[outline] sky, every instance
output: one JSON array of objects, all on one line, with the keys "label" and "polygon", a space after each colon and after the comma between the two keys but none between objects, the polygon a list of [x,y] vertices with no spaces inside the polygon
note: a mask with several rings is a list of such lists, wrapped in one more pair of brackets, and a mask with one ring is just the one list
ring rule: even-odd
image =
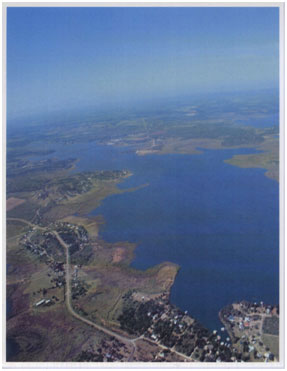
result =
[{"label": "sky", "polygon": [[208,92],[237,91],[277,88],[279,77],[279,8],[254,8],[247,7],[213,8],[119,8],[73,8],[7,7],[7,111],[8,119],[31,113],[39,113],[44,114],[56,110],[87,106],[105,106],[145,100]]}]

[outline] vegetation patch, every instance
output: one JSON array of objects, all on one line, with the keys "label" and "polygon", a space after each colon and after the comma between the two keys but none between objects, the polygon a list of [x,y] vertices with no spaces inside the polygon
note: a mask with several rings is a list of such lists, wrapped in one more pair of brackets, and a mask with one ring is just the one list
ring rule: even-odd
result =
[{"label": "vegetation patch", "polygon": [[279,333],[279,317],[275,316],[271,316],[273,317],[267,317],[264,319],[263,326],[263,332],[264,334],[277,335],[278,337]]}]

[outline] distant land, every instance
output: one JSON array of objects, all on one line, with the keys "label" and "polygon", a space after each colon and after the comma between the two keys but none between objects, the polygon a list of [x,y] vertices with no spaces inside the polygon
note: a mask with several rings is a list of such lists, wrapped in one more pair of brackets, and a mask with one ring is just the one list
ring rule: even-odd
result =
[{"label": "distant land", "polygon": [[[51,117],[52,122],[44,120],[45,125],[41,125],[41,120],[31,120],[25,126],[25,140],[23,140],[23,133],[18,121],[7,130],[13,135],[15,129],[17,133],[8,145],[8,154],[10,158],[21,155],[21,151],[24,156],[33,155],[33,149],[28,147],[30,142],[35,143],[40,140],[46,143],[59,143],[68,144],[84,142],[96,142],[100,144],[115,146],[124,146],[140,155],[153,154],[167,154],[172,153],[193,154],[200,153],[200,148],[218,149],[239,148],[254,148],[258,150],[258,154],[250,156],[242,156],[231,159],[228,163],[242,167],[257,167],[266,169],[266,175],[279,181],[279,121],[277,101],[277,93],[272,91],[241,94],[220,95],[220,94],[193,99],[194,103],[188,103],[187,97],[184,104],[169,100],[167,105],[161,104],[157,111],[155,107],[144,110],[137,109],[111,110],[111,113],[82,113],[83,118],[62,119],[60,114]],[[49,125],[49,130],[44,129]]]}]

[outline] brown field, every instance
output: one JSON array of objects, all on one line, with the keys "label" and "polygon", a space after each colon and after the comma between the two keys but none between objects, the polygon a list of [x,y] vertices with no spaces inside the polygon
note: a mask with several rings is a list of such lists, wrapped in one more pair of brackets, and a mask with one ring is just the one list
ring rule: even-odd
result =
[{"label": "brown field", "polygon": [[117,263],[123,260],[124,258],[125,253],[125,249],[120,247],[118,248],[116,248],[113,255],[112,263]]},{"label": "brown field", "polygon": [[68,362],[75,361],[78,354],[87,347],[96,349],[102,339],[107,339],[106,335],[96,329],[84,324],[71,316],[67,310],[64,303],[53,307],[39,309],[32,311],[23,313],[9,320],[9,324],[7,336],[17,342],[21,350],[11,361],[18,361],[57,362]]},{"label": "brown field", "polygon": [[11,197],[7,199],[6,204],[6,210],[9,211],[15,208],[25,202],[25,200],[24,199],[20,199],[15,197]]},{"label": "brown field", "polygon": [[27,226],[25,224],[18,221],[11,220],[7,220],[6,227],[6,236],[7,240],[12,239],[17,239],[27,228]]},{"label": "brown field", "polygon": [[263,334],[262,337],[262,339],[265,345],[269,347],[271,351],[275,356],[278,360],[279,358],[279,336],[267,334]]}]

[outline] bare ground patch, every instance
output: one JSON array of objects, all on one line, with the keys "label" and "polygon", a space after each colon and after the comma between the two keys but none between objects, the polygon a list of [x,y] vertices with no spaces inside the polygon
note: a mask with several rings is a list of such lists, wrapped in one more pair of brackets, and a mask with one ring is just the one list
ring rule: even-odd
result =
[{"label": "bare ground patch", "polygon": [[27,202],[23,199],[15,198],[16,197],[11,197],[7,199],[6,204],[6,210],[9,211],[15,208],[25,202]]}]

